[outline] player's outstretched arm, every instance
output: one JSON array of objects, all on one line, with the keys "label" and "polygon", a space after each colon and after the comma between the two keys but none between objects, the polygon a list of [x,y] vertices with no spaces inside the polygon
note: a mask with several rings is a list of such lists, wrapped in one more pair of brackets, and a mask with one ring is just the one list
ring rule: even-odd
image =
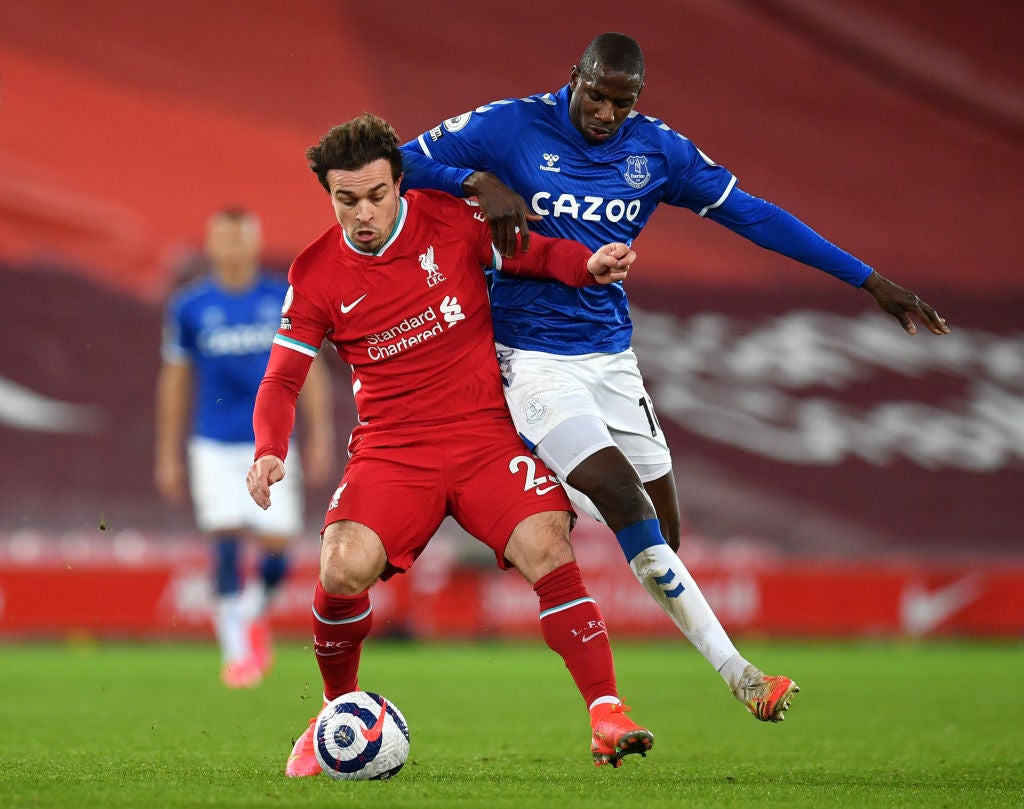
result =
[{"label": "player's outstretched arm", "polygon": [[521,246],[524,253],[529,249],[529,234],[528,221],[537,221],[541,217],[529,211],[522,197],[489,172],[475,171],[463,182],[463,190],[467,195],[475,196],[490,228],[494,245],[502,256],[510,257],[515,254],[517,247],[517,229],[521,238]]},{"label": "player's outstretched arm", "polygon": [[249,492],[255,503],[265,510],[271,506],[270,494],[270,486],[284,478],[285,474],[284,462],[276,456],[267,455],[255,460],[246,476],[246,484]]},{"label": "player's outstretched arm", "polygon": [[862,283],[862,288],[872,294],[879,308],[895,317],[909,335],[916,335],[916,327],[911,318],[911,314],[934,334],[939,335],[951,333],[945,319],[939,316],[935,309],[920,299],[917,295],[885,278],[875,271]]},{"label": "player's outstretched arm", "polygon": [[623,243],[609,243],[600,248],[588,259],[587,268],[594,276],[599,284],[608,284],[625,279],[631,266],[636,259],[636,253],[630,247]]}]

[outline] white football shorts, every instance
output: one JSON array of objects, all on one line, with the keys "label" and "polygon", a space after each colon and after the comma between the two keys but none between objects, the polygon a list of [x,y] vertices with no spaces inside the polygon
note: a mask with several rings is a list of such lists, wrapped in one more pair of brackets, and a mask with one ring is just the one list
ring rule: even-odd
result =
[{"label": "white football shorts", "polygon": [[255,446],[248,443],[226,443],[195,436],[188,441],[191,492],[197,525],[203,533],[242,530],[261,536],[290,537],[300,534],[304,527],[301,460],[295,449],[290,450],[286,465],[286,477],[271,486],[271,506],[266,512],[253,501],[247,489],[245,479],[253,460]]},{"label": "white football shorts", "polygon": [[642,379],[633,349],[615,354],[558,355],[510,348],[499,343],[496,347],[508,406],[516,428],[534,450],[563,481],[580,462],[603,447],[616,445],[635,467],[644,483],[659,478],[672,469],[670,452]]}]

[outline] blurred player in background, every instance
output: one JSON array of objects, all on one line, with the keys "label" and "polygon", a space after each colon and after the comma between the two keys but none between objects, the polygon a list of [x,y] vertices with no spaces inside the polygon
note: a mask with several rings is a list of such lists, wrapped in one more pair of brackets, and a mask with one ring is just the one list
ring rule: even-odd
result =
[{"label": "blurred player in background", "polygon": [[[645,80],[641,46],[628,36],[609,32],[592,40],[558,92],[492,103],[449,119],[404,146],[407,187],[431,187],[476,197],[487,216],[498,249],[508,255],[518,230],[527,249],[528,218],[538,233],[577,240],[592,248],[611,241],[632,244],[659,203],[687,208],[767,248],[824,271],[869,293],[913,335],[912,314],[936,335],[950,331],[934,309],[823,238],[787,212],[738,188],[734,176],[661,121],[633,112]],[[625,293],[620,285],[579,289],[498,272],[491,288],[497,349],[511,415],[525,443],[557,473],[580,508],[608,525],[615,533],[636,578],[724,679],[734,694],[758,720],[780,721],[797,686],[788,677],[767,677],[738,653],[679,557],[680,519],[670,454],[630,346],[632,330]]]},{"label": "blurred player in background", "polygon": [[[609,244],[593,252],[575,242],[541,239],[529,255],[502,260],[493,247],[489,229],[477,207],[434,190],[400,195],[402,160],[397,137],[389,123],[368,114],[332,129],[306,153],[310,166],[330,195],[337,222],[297,257],[289,273],[290,288],[254,414],[257,451],[246,482],[255,502],[266,509],[282,478],[297,394],[325,337],[352,368],[358,422],[349,442],[350,460],[325,516],[319,578],[313,601],[314,649],[324,683],[325,702],[356,689],[361,647],[372,626],[371,585],[411,566],[448,514],[493,550],[499,568],[516,567],[538,594],[542,632],[548,646],[562,657],[590,712],[591,750],[595,765],[619,766],[624,755],[647,752],[654,737],[628,718],[618,694],[608,633],[599,608],[586,589],[569,542],[570,504],[556,478],[523,447],[509,418],[496,361],[484,269],[495,265],[520,274],[557,277],[572,287],[622,279],[635,256],[624,244]],[[318,775],[312,721],[294,745],[285,770],[289,776]]]},{"label": "blurred player in background", "polygon": [[[166,306],[161,366],[156,395],[155,485],[171,503],[185,504],[189,482],[197,526],[211,538],[215,603],[214,623],[223,658],[222,682],[233,689],[258,685],[271,664],[271,646],[266,613],[270,597],[288,572],[287,545],[303,528],[302,474],[295,474],[281,490],[277,509],[269,514],[253,505],[241,481],[251,462],[254,445],[252,414],[259,384],[267,364],[287,286],[286,279],[266,273],[260,268],[261,228],[257,215],[244,209],[222,209],[208,220],[205,250],[210,272],[177,291]],[[334,439],[330,388],[326,368],[319,362],[311,373],[304,396],[306,480],[314,486],[326,481],[334,465]],[[257,577],[243,583],[243,539],[249,535],[258,540],[261,548]],[[187,443],[188,473],[183,453]]]}]

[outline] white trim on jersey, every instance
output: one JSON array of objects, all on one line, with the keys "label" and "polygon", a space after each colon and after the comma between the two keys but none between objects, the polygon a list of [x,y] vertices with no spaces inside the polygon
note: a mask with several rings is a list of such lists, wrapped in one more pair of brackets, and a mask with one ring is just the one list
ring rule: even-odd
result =
[{"label": "white trim on jersey", "polygon": [[274,337],[273,343],[280,346],[284,347],[315,358],[319,350],[314,347],[296,340],[290,339],[279,334]]},{"label": "white trim on jersey", "polygon": [[408,205],[404,197],[399,196],[399,211],[392,229],[385,242],[375,251],[366,251],[361,249],[349,238],[348,233],[343,230],[342,234],[344,243],[351,249],[358,254],[366,256],[382,256],[391,245],[395,242],[402,231],[408,215]]},{"label": "white trim on jersey", "polygon": [[709,211],[718,207],[723,203],[729,195],[736,184],[737,178],[733,174],[726,188],[717,201],[701,210],[698,215],[704,217]]},{"label": "white trim on jersey", "polygon": [[423,153],[429,158],[434,159],[428,146],[427,145],[423,135],[422,134],[416,139]]}]

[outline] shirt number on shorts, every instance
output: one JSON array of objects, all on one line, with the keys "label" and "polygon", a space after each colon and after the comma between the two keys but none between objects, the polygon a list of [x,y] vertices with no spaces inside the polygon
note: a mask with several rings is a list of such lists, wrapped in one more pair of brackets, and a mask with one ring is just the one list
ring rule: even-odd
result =
[{"label": "shirt number on shorts", "polygon": [[524,487],[524,493],[534,489],[536,494],[540,496],[546,494],[561,485],[556,476],[551,475],[536,477],[536,462],[533,457],[522,455],[513,458],[509,464],[509,471],[514,474],[518,473],[521,467],[525,468],[526,481]]},{"label": "shirt number on shorts", "polygon": [[650,429],[652,437],[657,437],[658,424],[652,408],[646,397],[641,397],[639,400],[639,405],[645,412]]}]

